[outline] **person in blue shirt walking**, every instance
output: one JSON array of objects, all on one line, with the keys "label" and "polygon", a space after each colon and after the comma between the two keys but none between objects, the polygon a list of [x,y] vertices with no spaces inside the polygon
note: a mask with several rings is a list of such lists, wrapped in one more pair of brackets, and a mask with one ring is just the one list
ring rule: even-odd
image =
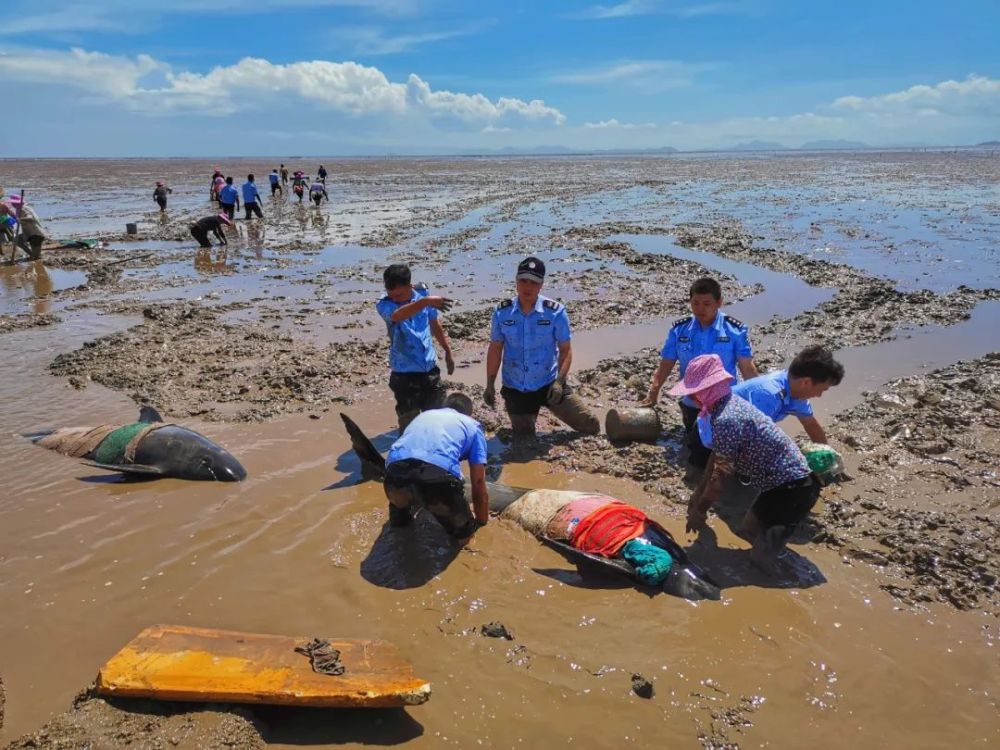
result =
[{"label": "person in blue shirt walking", "polygon": [[262,200],[254,181],[254,174],[247,174],[247,180],[242,187],[243,200],[246,220],[250,220],[255,213],[258,218],[264,219],[261,208]]},{"label": "person in blue shirt walking", "polygon": [[840,384],[844,376],[844,367],[824,348],[818,345],[805,348],[793,360],[788,369],[771,372],[736,384],[732,389],[733,394],[747,400],[776,423],[793,413],[798,419],[811,441],[824,444],[828,442],[824,429],[814,415],[808,399],[821,397],[829,388]]},{"label": "person in blue shirt walking", "polygon": [[233,183],[233,177],[230,176],[225,178],[225,183],[218,193],[220,207],[225,214],[232,220],[234,219],[235,211],[239,209],[239,192]]},{"label": "person in blue shirt walking", "polygon": [[[391,447],[386,460],[387,465],[384,487],[389,503],[389,520],[392,527],[408,526],[412,519],[411,510],[415,507],[425,507],[454,539],[463,540],[471,536],[478,527],[487,523],[489,516],[489,498],[486,480],[487,448],[482,426],[471,417],[473,404],[467,395],[452,392],[445,400],[443,407],[425,411],[417,415]],[[465,498],[464,484],[460,465],[463,460],[468,461],[473,512]]]},{"label": "person in blue shirt walking", "polygon": [[[715,279],[705,277],[697,280],[692,284],[689,295],[692,314],[673,322],[661,352],[661,361],[653,377],[647,396],[642,405],[653,406],[657,403],[661,388],[675,366],[679,362],[679,376],[682,380],[688,364],[695,357],[707,354],[719,354],[725,370],[735,377],[740,374],[746,380],[759,374],[752,360],[752,348],[749,338],[749,330],[742,322],[722,312],[722,288]],[[680,401],[683,422],[687,433],[688,461],[695,469],[705,469],[710,452],[700,442],[695,424],[698,410],[692,400],[685,398]]]},{"label": "person in blue shirt walking", "polygon": [[502,393],[515,437],[534,437],[538,413],[543,405],[572,428],[586,434],[597,434],[601,428],[597,417],[590,413],[578,396],[571,393],[567,380],[572,361],[571,334],[569,319],[563,304],[540,295],[545,275],[545,264],[537,257],[528,257],[519,264],[515,278],[517,295],[496,305],[491,322],[491,338],[486,359],[487,379],[484,400],[490,407],[495,406],[495,382],[502,365]]},{"label": "person in blue shirt walking", "polygon": [[280,179],[278,169],[273,169],[269,175],[269,180],[272,198],[273,199],[276,193],[281,193],[283,196],[283,188]]},{"label": "person in blue shirt walking", "polygon": [[377,311],[387,325],[390,344],[389,354],[391,371],[389,385],[396,399],[396,410],[401,434],[415,416],[422,411],[439,407],[445,396],[432,337],[438,342],[443,350],[448,374],[453,374],[455,366],[448,337],[439,319],[439,310],[449,311],[453,301],[444,297],[430,295],[426,286],[412,284],[410,267],[402,264],[392,264],[384,270],[383,277],[386,291],[376,304]]}]

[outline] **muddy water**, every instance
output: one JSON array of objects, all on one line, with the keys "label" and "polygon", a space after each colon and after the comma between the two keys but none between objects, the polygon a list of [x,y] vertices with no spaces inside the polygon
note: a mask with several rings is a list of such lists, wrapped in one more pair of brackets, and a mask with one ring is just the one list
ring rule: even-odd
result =
[{"label": "muddy water", "polygon": [[[259,424],[188,423],[233,450],[251,474],[241,485],[183,483],[175,480],[128,484],[31,445],[17,434],[49,426],[123,421],[136,412],[131,398],[94,384],[77,391],[45,371],[54,356],[135,321],[44,296],[28,277],[2,289],[3,304],[20,313],[43,303],[66,317],[58,326],[3,335],[0,383],[4,492],[0,494],[0,670],[8,696],[1,740],[29,731],[66,706],[106,658],[142,628],[157,621],[276,633],[389,639],[434,684],[431,702],[407,712],[301,712],[271,716],[268,736],[277,746],[408,743],[411,747],[532,747],[573,742],[584,747],[724,745],[834,748],[877,744],[887,747],[987,746],[999,740],[995,616],[937,606],[904,609],[880,589],[886,573],[814,545],[796,546],[805,583],[776,585],[747,569],[744,544],[718,525],[717,543],[695,551],[727,585],[722,602],[694,604],[638,591],[621,581],[584,579],[561,557],[509,523],[494,521],[456,554],[431,519],[419,519],[416,530],[387,530],[381,487],[361,481],[337,415],[287,417]],[[225,301],[288,296],[290,306],[316,293],[288,276],[331,268],[338,253],[350,265],[379,267],[388,256],[376,248],[278,254],[236,246],[220,268],[200,269],[192,253],[151,270],[128,270],[135,278],[177,276],[185,286],[139,292],[150,299],[215,294]],[[947,328],[915,329],[893,342],[840,352],[852,378],[819,403],[837,408],[891,377],[980,353],[996,343],[997,305],[983,302],[967,322]],[[410,240],[412,253],[443,237],[487,223],[464,286],[477,304],[503,287],[504,272],[479,273],[490,253],[519,254],[519,239],[543,236],[540,222],[608,221],[637,208],[656,189],[632,188],[623,207],[615,204],[608,184],[576,203],[538,204],[498,230],[493,207],[442,231],[443,222]],[[541,460],[504,466],[502,481],[522,486],[597,489],[637,503],[658,517],[685,542],[678,498],[647,495],[635,482],[555,469]],[[799,281],[711,258],[698,260],[765,288],[733,313],[756,321],[817,305],[829,290],[802,288]],[[661,343],[665,320],[621,330],[610,327],[577,336],[581,360],[598,355],[600,336],[625,351]],[[388,391],[373,389],[348,410],[372,434],[389,433],[394,419]],[[378,277],[333,280],[322,291],[338,302],[370,300]],[[356,175],[349,200],[360,202],[399,167]],[[497,619],[516,635],[512,642],[483,638],[476,630]],[[657,693],[645,701],[629,691],[633,671],[652,679]],[[375,323],[357,332],[315,330],[310,336],[382,335]],[[646,252],[689,253],[659,236]],[[467,264],[466,255],[445,258],[441,278]],[[48,270],[53,289],[79,283]],[[426,171],[455,176],[454,164],[431,164]],[[142,167],[143,180],[164,170],[156,164]],[[167,164],[181,176],[190,165]],[[445,201],[445,189],[426,190]]]}]

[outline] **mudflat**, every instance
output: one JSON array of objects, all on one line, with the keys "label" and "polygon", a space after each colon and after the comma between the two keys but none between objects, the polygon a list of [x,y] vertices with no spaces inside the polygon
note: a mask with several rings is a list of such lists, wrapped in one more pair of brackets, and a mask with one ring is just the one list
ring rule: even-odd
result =
[{"label": "mudflat", "polygon": [[[808,746],[971,746],[1000,740],[997,685],[1000,377],[1000,268],[994,243],[1000,234],[999,159],[971,151],[741,157],[321,160],[329,170],[330,204],[265,199],[264,221],[237,222],[227,247],[198,250],[186,227],[214,210],[207,200],[211,163],[199,161],[0,161],[0,184],[22,187],[55,238],[102,240],[103,246],[48,250],[41,262],[0,267],[0,415],[9,435],[0,462],[7,485],[0,501],[0,739],[13,747],[237,747],[406,743],[412,747],[529,746],[566,742],[612,748],[660,743],[702,747]],[[759,369],[782,367],[809,342],[834,347],[849,375],[814,405],[846,460],[852,481],[826,488],[808,524],[794,540],[786,577],[770,579],[749,566],[746,545],[726,523],[740,511],[738,496],[708,520],[713,532],[698,541],[685,534],[679,412],[666,398],[659,408],[665,431],[655,446],[574,435],[545,417],[537,444],[513,450],[507,417],[480,402],[490,310],[511,288],[516,263],[528,253],[543,257],[550,270],[543,293],[566,302],[574,327],[574,387],[596,411],[635,404],[644,394],[670,322],[685,315],[690,281],[709,272],[723,282],[727,311],[750,324]],[[412,529],[390,529],[381,486],[363,480],[337,413],[349,412],[386,449],[395,430],[384,327],[374,310],[384,265],[410,262],[415,278],[458,303],[444,319],[459,364],[450,384],[471,394],[490,437],[490,479],[519,486],[600,490],[642,507],[666,526],[724,587],[722,602],[690,603],[580,573],[513,523],[495,519],[462,550],[454,549],[432,519],[420,517]],[[174,705],[75,696],[108,657],[146,626],[160,622],[268,633],[314,633],[391,641],[433,686],[433,700],[408,710],[338,712]],[[18,435],[38,429],[128,420],[145,401],[231,450],[251,474],[244,483],[125,482],[35,447]],[[226,173],[266,175],[278,162],[232,159]],[[174,188],[163,216],[150,199],[157,178]],[[497,622],[513,639],[483,637],[484,625]],[[654,688],[649,699],[633,692],[634,674]]]}]

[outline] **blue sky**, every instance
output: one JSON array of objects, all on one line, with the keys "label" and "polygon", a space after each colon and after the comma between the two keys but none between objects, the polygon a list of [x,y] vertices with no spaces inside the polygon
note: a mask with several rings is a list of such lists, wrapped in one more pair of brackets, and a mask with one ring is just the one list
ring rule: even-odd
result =
[{"label": "blue sky", "polygon": [[721,148],[756,139],[796,146],[815,139],[849,139],[882,146],[905,143],[962,144],[1000,138],[1000,2],[786,2],[778,0],[653,0],[475,3],[446,0],[272,0],[255,4],[240,0],[174,0],[144,4],[131,0],[8,0],[0,30],[0,92],[8,112],[18,111],[16,137],[6,137],[3,156],[120,156],[422,153],[558,145],[584,149],[674,146],[683,149]]}]

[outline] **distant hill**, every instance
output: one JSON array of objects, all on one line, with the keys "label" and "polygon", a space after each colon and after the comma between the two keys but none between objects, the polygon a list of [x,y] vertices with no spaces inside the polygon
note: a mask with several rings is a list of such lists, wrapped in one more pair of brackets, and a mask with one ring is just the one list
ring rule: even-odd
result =
[{"label": "distant hill", "polygon": [[540,146],[519,148],[510,146],[496,149],[466,149],[456,153],[463,155],[518,156],[569,155],[636,154],[658,154],[677,153],[679,149],[669,146],[650,149],[575,149],[563,146]]},{"label": "distant hill", "polygon": [[832,139],[830,140],[820,140],[812,141],[802,144],[801,149],[804,150],[854,150],[871,148],[871,146],[863,142],[839,139]]},{"label": "distant hill", "polygon": [[773,142],[756,140],[740,143],[728,149],[723,149],[730,151],[765,151],[790,150],[788,146],[777,142]]},{"label": "distant hill", "polygon": [[988,141],[979,143],[974,147],[988,147],[993,148],[1000,147],[1000,140],[992,140]]}]

